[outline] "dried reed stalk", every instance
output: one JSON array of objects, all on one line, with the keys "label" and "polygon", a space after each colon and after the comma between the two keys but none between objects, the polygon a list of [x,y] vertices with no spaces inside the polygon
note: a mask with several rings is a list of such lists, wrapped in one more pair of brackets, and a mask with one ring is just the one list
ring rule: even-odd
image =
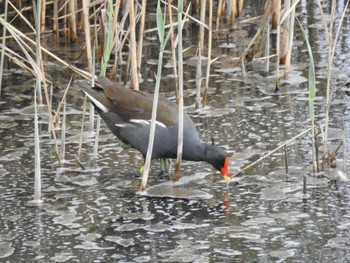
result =
[{"label": "dried reed stalk", "polygon": [[165,21],[163,13],[160,4],[160,0],[158,0],[157,5],[157,12],[156,19],[158,31],[159,40],[161,45],[159,53],[156,81],[155,89],[153,97],[153,101],[151,119],[150,132],[148,140],[148,146],[144,166],[142,176],[142,180],[140,186],[140,190],[144,190],[147,184],[149,172],[152,156],[155,134],[156,124],[156,120],[158,108],[158,101],[160,86],[163,59],[164,51],[165,47],[170,35],[170,31],[165,39]]},{"label": "dried reed stalk", "polygon": [[[41,183],[41,165],[40,142],[39,135],[38,112],[38,104],[41,105],[37,101],[37,94],[39,90],[41,95],[41,81],[45,81],[44,80],[42,75],[43,71],[41,71],[42,65],[42,59],[40,47],[40,24],[41,18],[40,20],[41,12],[41,0],[38,0],[36,8],[36,24],[35,22],[36,28],[36,64],[33,63],[33,67],[36,67],[41,74],[36,74],[36,86],[34,90],[34,100],[35,98],[34,105],[34,142],[35,146],[34,150],[35,160],[35,171],[34,194],[34,202],[42,202]],[[40,99],[39,100],[42,104],[42,98]],[[51,115],[51,111],[49,111],[49,115]]]},{"label": "dried reed stalk", "polygon": [[[283,24],[283,31],[281,47],[280,62],[280,64],[285,64],[287,59],[287,56],[289,48],[289,39],[290,33],[289,35],[290,27],[290,19],[286,19],[286,20]],[[285,0],[284,5],[284,13],[286,13],[289,9],[291,5],[291,0]]]},{"label": "dried reed stalk", "polygon": [[281,15],[281,0],[272,0],[272,29],[277,29],[277,27],[280,21]]},{"label": "dried reed stalk", "polygon": [[134,0],[129,0],[129,13],[130,33],[130,45],[129,49],[130,65],[131,83],[131,87],[135,90],[139,90],[139,80],[137,66],[137,53],[136,32],[136,23]]},{"label": "dried reed stalk", "polygon": [[328,49],[328,62],[327,71],[326,94],[326,108],[325,117],[324,146],[324,153],[328,152],[327,148],[327,144],[326,142],[328,138],[329,120],[329,115],[331,104],[331,71],[337,42],[343,21],[350,1],[347,1],[345,6],[341,17],[339,23],[337,30],[334,37],[333,28],[335,23],[335,19],[336,1],[334,0],[332,1],[331,16],[330,14],[329,26],[327,26],[326,17],[323,12],[323,9],[320,0],[317,0],[317,4],[318,4],[321,15],[321,21],[323,25],[325,32],[326,37],[327,35]]},{"label": "dried reed stalk", "polygon": [[293,44],[294,30],[295,13],[295,9],[294,7],[292,12],[291,12],[289,20],[290,20],[290,24],[288,38],[288,51],[286,57],[284,75],[284,77],[287,77],[289,73],[290,66],[291,60],[291,56]]},{"label": "dried reed stalk", "polygon": [[[280,80],[279,75],[280,56],[280,27],[281,29],[280,22],[280,16],[275,16],[275,20],[277,19],[278,17],[277,24],[277,28],[276,26],[277,31],[276,38],[276,55],[275,72],[275,91],[278,91],[279,89]],[[273,3],[276,0],[272,0]],[[274,8],[273,5],[272,3],[272,8]],[[277,21],[273,22],[271,23],[275,23]]]},{"label": "dried reed stalk", "polygon": [[178,138],[177,157],[175,167],[175,172],[173,178],[173,180],[178,180],[180,177],[181,166],[183,149],[183,47],[182,43],[183,39],[182,40],[183,20],[182,16],[183,10],[183,1],[179,0],[178,3],[178,41],[179,39],[178,46],[178,60],[179,88],[179,119],[178,134]]},{"label": "dried reed stalk", "polygon": [[264,55],[266,59],[265,62],[265,68],[266,72],[269,72],[270,66],[270,28],[269,23],[266,23],[266,37],[265,46]]},{"label": "dried reed stalk", "polygon": [[86,95],[84,98],[83,105],[83,109],[81,121],[80,137],[78,146],[78,150],[76,158],[80,164],[80,158],[82,147],[84,135],[84,127],[86,111],[87,97]]},{"label": "dried reed stalk", "polygon": [[[92,61],[93,61],[92,55],[91,42],[90,25],[89,14],[89,8],[90,0],[84,0],[82,3],[82,10],[83,26],[85,34],[85,43],[86,53],[88,65],[89,72],[93,72],[93,65]],[[90,106],[89,113],[90,111],[89,118],[89,130],[93,132],[94,126],[94,108],[92,104],[90,102]]]},{"label": "dried reed stalk", "polygon": [[76,17],[76,7],[75,0],[70,0],[69,2],[68,0],[68,4],[69,22],[69,38],[71,42],[71,43],[75,43],[77,39],[77,34]]},{"label": "dried reed stalk", "polygon": [[[0,64],[0,98],[1,96],[2,92],[1,86],[2,88],[2,81],[4,65],[5,46],[6,42],[6,33],[7,31],[5,26],[3,26],[3,32],[2,37],[3,35],[2,41],[2,45],[1,43],[2,49],[1,47]],[[5,1],[4,10],[4,23],[7,24],[7,20],[8,6],[8,1]]]},{"label": "dried reed stalk", "polygon": [[226,1],[220,0],[218,2],[217,16],[216,19],[216,30],[220,29],[219,28],[220,20],[221,16],[224,14],[225,2]]},{"label": "dried reed stalk", "polygon": [[167,4],[169,16],[168,14],[169,19],[170,31],[171,36],[170,37],[171,43],[171,47],[173,64],[173,68],[175,84],[175,96],[177,104],[178,102],[178,78],[177,67],[176,50],[175,41],[174,30],[174,26],[172,16],[172,3],[171,5],[172,0],[168,0],[168,6]]},{"label": "dried reed stalk", "polygon": [[242,53],[240,57],[240,59],[233,63],[233,66],[237,66],[237,65],[241,64],[243,72],[244,70],[245,72],[244,65],[244,61],[247,60],[251,60],[259,51],[262,47],[263,40],[265,36],[265,32],[264,28],[268,20],[270,15],[271,5],[271,0],[267,0],[265,4],[264,10],[264,14],[261,20],[260,26],[254,36],[251,40],[248,45]]},{"label": "dried reed stalk", "polygon": [[[41,196],[42,198],[41,187],[41,166],[40,151],[40,147],[38,121],[38,112],[37,95],[36,97],[37,92],[37,88],[35,88],[34,91],[34,141],[35,149],[34,147],[35,163],[35,172],[34,193],[34,202],[40,202],[42,201]],[[40,86],[40,79],[38,83]]]},{"label": "dried reed stalk", "polygon": [[313,171],[319,172],[318,155],[316,148],[315,124],[314,103],[314,101],[316,93],[316,86],[315,69],[315,65],[314,61],[311,47],[307,36],[299,20],[297,20],[299,24],[304,39],[307,46],[308,53],[309,59],[308,78],[309,90],[309,96],[308,100],[309,104],[309,113],[311,122],[312,140],[312,157]]},{"label": "dried reed stalk", "polygon": [[208,24],[209,22],[208,39],[208,55],[207,62],[206,77],[205,81],[203,105],[206,105],[207,103],[208,92],[209,84],[210,71],[212,60],[211,62],[212,44],[212,17],[213,1],[211,0],[209,0],[209,19]]},{"label": "dried reed stalk", "polygon": [[[115,54],[115,58],[114,61],[113,66],[109,74],[109,79],[113,79],[114,76],[117,77],[117,71],[119,63],[119,62],[122,58],[121,52],[121,45],[122,41],[120,39],[123,37],[120,35],[122,31],[120,29],[124,27],[124,23],[120,22],[119,24],[118,20],[118,16],[121,4],[121,0],[117,0],[114,7],[113,20],[113,25],[115,25],[114,37],[113,46]],[[124,13],[124,19],[122,19],[122,21],[126,21],[126,17]],[[120,58],[120,59],[117,58],[121,57]]]},{"label": "dried reed stalk", "polygon": [[[201,105],[201,93],[202,73],[202,58],[204,43],[204,28],[201,24],[199,28],[198,43],[198,53],[197,57],[198,57],[197,61],[196,74],[196,91],[195,108],[199,108]],[[201,23],[205,24],[205,23],[206,1],[202,1],[200,7],[200,19]]]},{"label": "dried reed stalk", "polygon": [[[186,18],[190,18],[188,19],[191,20],[198,24],[198,25],[202,24],[201,21],[190,15],[189,14],[190,9],[191,5],[191,3],[189,3],[188,7],[186,11],[187,12],[182,12],[183,17],[184,15],[182,22],[183,20],[183,23],[187,21]],[[172,8],[178,12],[178,8],[172,5],[171,4],[171,8]],[[161,0],[161,2],[167,5],[168,4],[165,0]],[[207,25],[203,24],[203,26],[207,29],[209,29]],[[147,30],[146,32],[149,32],[153,30],[152,28],[151,30]],[[165,26],[165,28],[168,28],[168,26]]]},{"label": "dried reed stalk", "polygon": [[63,27],[64,37],[67,38],[68,38],[68,22],[67,24],[68,18],[66,14],[67,14],[67,5],[62,6],[64,7],[60,7],[63,8],[63,14],[64,12],[63,21]]},{"label": "dried reed stalk", "polygon": [[40,31],[43,32],[47,29],[45,29],[46,19],[46,0],[41,0],[41,5],[40,22]]},{"label": "dried reed stalk", "polygon": [[142,0],[141,12],[141,16],[139,30],[139,41],[137,47],[137,70],[138,76],[140,76],[142,57],[143,40],[144,36],[145,21],[146,15],[146,6],[147,2],[146,0]]},{"label": "dried reed stalk", "polygon": [[236,0],[229,0],[228,3],[229,3],[228,6],[228,17],[229,25],[232,26],[235,22],[236,15],[237,11],[237,5]]},{"label": "dried reed stalk", "polygon": [[239,2],[237,4],[237,17],[241,15],[242,13],[243,8],[244,0],[239,0]]},{"label": "dried reed stalk", "polygon": [[53,11],[53,21],[52,32],[54,36],[59,37],[59,31],[58,14],[58,1],[60,0],[54,0]]},{"label": "dried reed stalk", "polygon": [[91,72],[93,67],[92,64],[92,57],[91,40],[90,27],[89,12],[89,8],[90,0],[85,0],[83,1],[82,2],[82,8],[83,22],[83,26],[85,34],[85,39],[86,51],[88,66],[90,72]]}]

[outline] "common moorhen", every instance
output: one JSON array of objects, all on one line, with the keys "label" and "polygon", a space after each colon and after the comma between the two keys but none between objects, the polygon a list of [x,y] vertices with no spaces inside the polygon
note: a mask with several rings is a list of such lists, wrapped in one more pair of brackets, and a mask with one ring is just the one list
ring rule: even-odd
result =
[{"label": "common moorhen", "polygon": [[[89,98],[97,110],[102,119],[104,120],[111,131],[124,143],[130,145],[142,153],[143,157],[145,158],[147,151],[153,100],[153,95],[148,93],[124,88],[105,77],[99,77],[98,80],[102,88],[98,87],[91,88],[87,82],[83,81],[77,81],[77,84]],[[154,144],[153,148],[152,159],[165,158],[169,158],[176,159],[177,155],[178,127],[178,104],[159,96]],[[213,145],[203,143],[200,139],[194,123],[188,115],[184,112],[183,154],[182,159],[192,161],[205,161],[221,172],[226,181],[230,182],[229,163],[229,158],[227,153],[222,149]]]}]

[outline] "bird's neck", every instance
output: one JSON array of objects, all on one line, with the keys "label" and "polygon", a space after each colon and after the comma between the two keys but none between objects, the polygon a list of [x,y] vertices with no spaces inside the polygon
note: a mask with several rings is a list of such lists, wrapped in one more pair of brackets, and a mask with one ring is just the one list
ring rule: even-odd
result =
[{"label": "bird's neck", "polygon": [[190,151],[185,151],[190,153],[185,156],[184,155],[184,159],[191,161],[207,161],[208,159],[208,151],[210,151],[213,146],[208,144],[202,143],[200,143],[190,147],[193,149]]}]

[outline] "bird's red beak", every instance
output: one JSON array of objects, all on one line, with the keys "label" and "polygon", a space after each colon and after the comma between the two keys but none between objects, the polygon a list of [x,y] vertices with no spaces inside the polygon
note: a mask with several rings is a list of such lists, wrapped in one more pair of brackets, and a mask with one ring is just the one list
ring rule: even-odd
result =
[{"label": "bird's red beak", "polygon": [[225,162],[223,168],[221,168],[221,172],[225,180],[225,181],[229,183],[231,178],[230,176],[229,169],[229,158],[228,156],[225,160]]}]

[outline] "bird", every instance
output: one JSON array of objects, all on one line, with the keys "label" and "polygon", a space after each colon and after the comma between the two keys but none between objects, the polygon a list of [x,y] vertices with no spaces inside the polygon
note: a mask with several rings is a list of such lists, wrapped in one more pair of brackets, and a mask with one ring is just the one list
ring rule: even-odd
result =
[{"label": "bird", "polygon": [[[92,87],[85,80],[76,80],[77,86],[85,93],[92,103],[100,116],[114,135],[123,143],[132,147],[139,151],[143,155],[144,161],[147,152],[150,129],[153,100],[153,94],[126,88],[102,75],[98,77],[99,86]],[[230,158],[227,152],[220,147],[202,142],[194,123],[185,111],[183,117],[183,150],[182,159],[189,161],[203,161],[213,166],[216,170],[220,171],[226,182],[230,182],[230,177],[229,166]],[[174,102],[159,95],[157,113],[154,144],[151,159],[177,159],[177,154],[179,116],[178,105]]]}]

